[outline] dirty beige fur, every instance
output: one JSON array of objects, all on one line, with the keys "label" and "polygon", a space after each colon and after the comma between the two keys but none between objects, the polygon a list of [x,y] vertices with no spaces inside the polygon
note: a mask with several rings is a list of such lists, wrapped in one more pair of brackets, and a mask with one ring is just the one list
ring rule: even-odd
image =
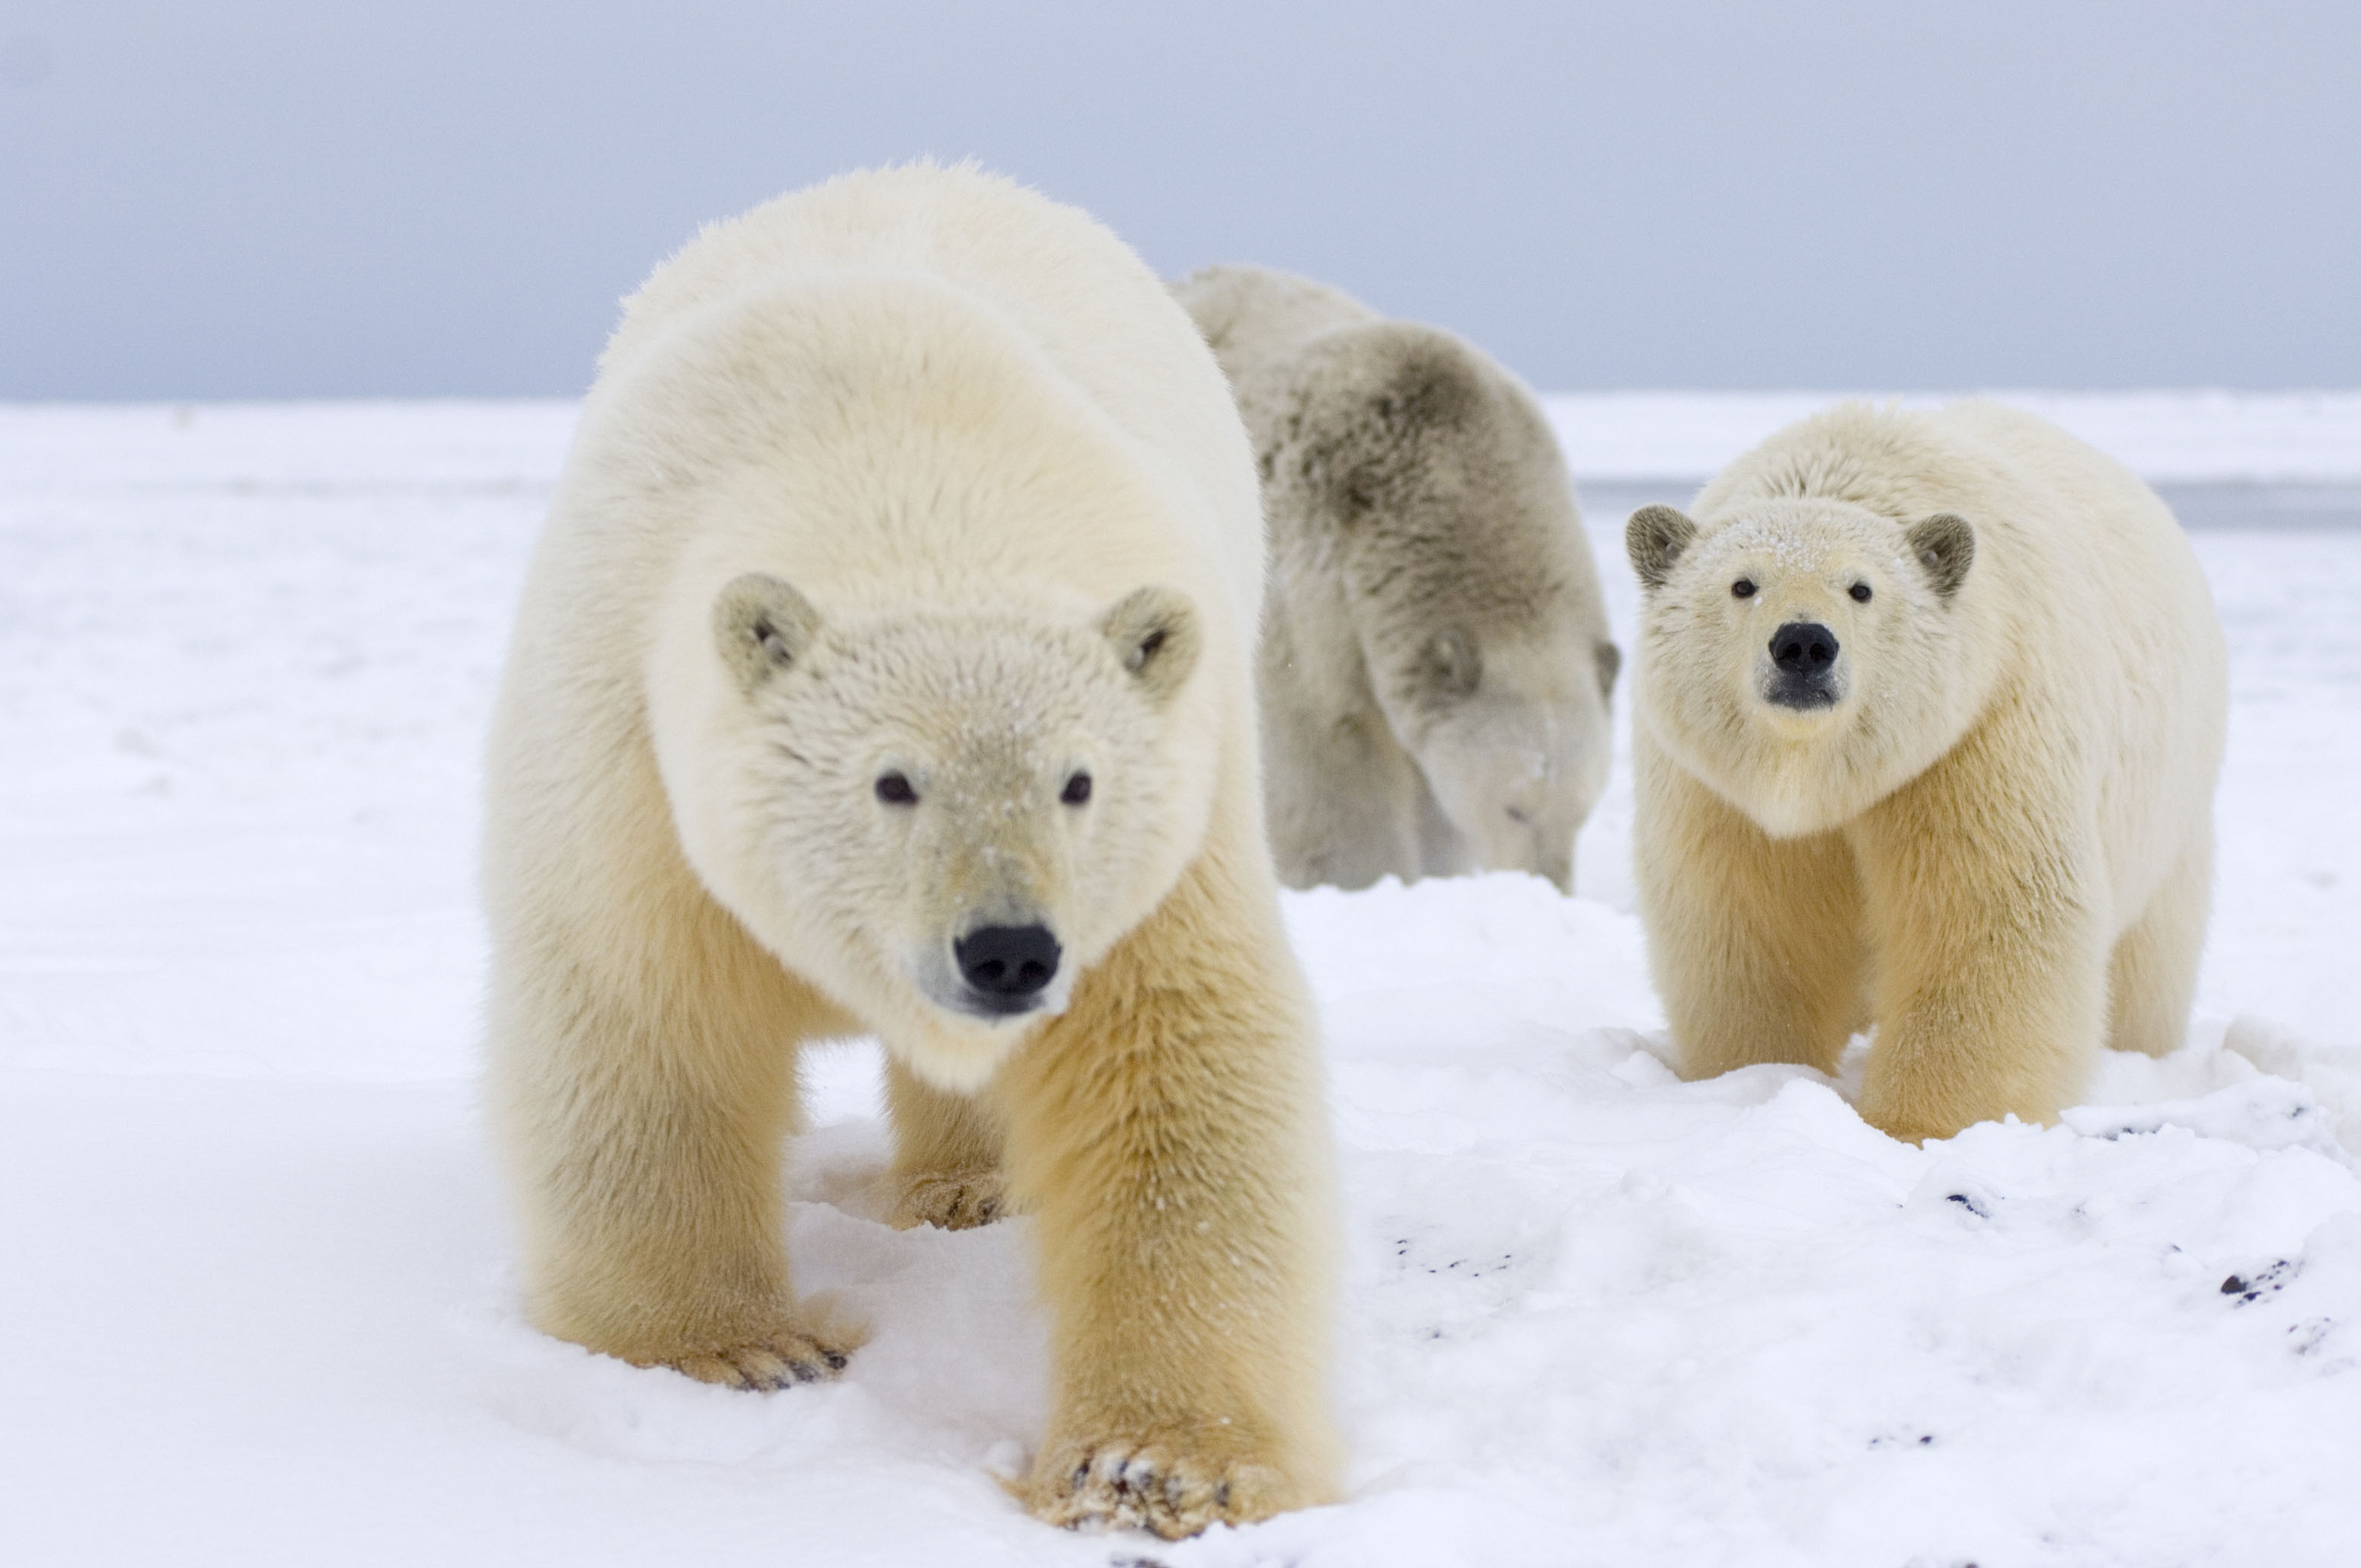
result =
[{"label": "dirty beige fur", "polygon": [[1612,751],[1608,703],[1618,668],[1589,548],[1554,439],[1532,392],[1478,349],[1438,329],[1384,319],[1335,290],[1279,271],[1229,266],[1202,270],[1174,286],[1228,373],[1256,446],[1271,532],[1271,570],[1258,669],[1270,827],[1283,881],[1296,887],[1505,868],[1533,872],[1571,891],[1576,835],[1604,787]]}]

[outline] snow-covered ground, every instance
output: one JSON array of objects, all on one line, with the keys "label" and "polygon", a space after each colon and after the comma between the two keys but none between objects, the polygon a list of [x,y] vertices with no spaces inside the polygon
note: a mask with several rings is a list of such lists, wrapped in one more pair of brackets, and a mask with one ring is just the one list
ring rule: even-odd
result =
[{"label": "snow-covered ground", "polygon": [[[1885,1140],[1848,1109],[1850,1082],[1771,1068],[1686,1086],[1666,1071],[1629,889],[1627,774],[1583,836],[1578,899],[1513,876],[1291,896],[1289,919],[1323,1009],[1350,1238],[1337,1397],[1353,1451],[1347,1502],[1179,1545],[1046,1530],[995,1486],[1039,1430],[1043,1358],[1019,1222],[961,1234],[887,1230],[870,1184],[885,1158],[869,1047],[828,1051],[811,1074],[817,1126],[796,1158],[792,1241],[803,1283],[868,1320],[873,1334],[840,1385],[744,1396],[593,1357],[524,1328],[471,1083],[483,948],[470,887],[478,742],[523,558],[574,413],[557,403],[0,410],[0,1562],[11,1563],[1400,1564],[2351,1564],[2361,1548],[2361,531],[2197,532],[2231,640],[2235,704],[2215,920],[2191,1047],[2170,1060],[2110,1059],[2063,1127],[1986,1125],[1923,1150]],[[2361,487],[2361,399],[2042,399],[2041,405],[2162,480]],[[1670,475],[1662,499],[1814,399],[1560,399],[1554,407],[1594,496]],[[1626,639],[1632,608],[1616,507],[1592,505],[1601,565]]]}]

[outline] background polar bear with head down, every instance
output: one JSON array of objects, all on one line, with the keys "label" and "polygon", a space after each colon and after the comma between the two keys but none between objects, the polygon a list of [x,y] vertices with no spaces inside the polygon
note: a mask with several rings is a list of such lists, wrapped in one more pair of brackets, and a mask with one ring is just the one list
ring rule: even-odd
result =
[{"label": "background polar bear with head down", "polygon": [[1086,216],[977,171],[918,167],[846,177],[706,229],[633,297],[606,354],[529,576],[492,736],[484,883],[495,945],[489,1063],[498,1123],[522,1213],[531,1313],[543,1329],[618,1356],[752,1387],[833,1375],[852,1346],[796,1305],[782,1242],[780,1140],[795,1125],[797,1042],[873,1030],[885,1042],[904,1223],[988,1220],[1004,1190],[1033,1216],[1054,1351],[1051,1417],[1022,1495],[1042,1518],[1141,1524],[1175,1535],[1323,1498],[1335,1457],[1323,1392],[1333,1262],[1326,1134],[1312,1015],[1279,923],[1259,800],[1251,664],[1263,547],[1251,456],[1220,373],[1186,317],[1136,257]]},{"label": "background polar bear with head down", "polygon": [[1635,861],[1652,960],[1685,1073],[1698,1077],[1754,1062],[1795,1062],[1832,1071],[1850,1035],[1874,1024],[1860,1113],[1897,1137],[1944,1136],[2005,1113],[2048,1121],[2081,1091],[2101,1045],[2161,1054],[2183,1042],[2210,896],[2213,794],[2223,754],[2227,695],[2224,641],[2196,557],[2163,503],[2113,460],[2028,414],[1974,401],[1928,414],[1848,404],[1776,433],[1706,487],[1689,517],[1665,506],[1642,509],[1628,523],[1629,552],[1644,587],[1635,701]]},{"label": "background polar bear with head down", "polygon": [[1270,828],[1283,882],[1360,888],[1389,873],[1406,880],[1478,870],[1529,870],[1571,892],[1575,837],[1606,784],[1612,744],[1608,703],[1620,663],[1565,464],[1537,400],[1513,375],[1471,345],[1436,327],[1386,319],[1334,288],[1267,268],[1214,266],[1174,285],[1229,375],[1257,451],[1271,532],[1271,572],[1258,663]]}]

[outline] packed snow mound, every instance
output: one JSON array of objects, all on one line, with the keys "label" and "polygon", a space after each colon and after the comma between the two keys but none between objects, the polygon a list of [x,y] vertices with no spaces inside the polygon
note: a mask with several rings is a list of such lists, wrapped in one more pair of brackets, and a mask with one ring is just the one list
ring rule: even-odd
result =
[{"label": "packed snow mound", "polygon": [[[184,422],[106,411],[0,411],[0,451],[46,444],[82,477],[0,492],[0,1192],[1,1560],[93,1564],[813,1563],[1369,1565],[2159,1563],[2345,1564],[2361,1525],[2361,1034],[2349,976],[2361,915],[2360,537],[2330,532],[2197,535],[2232,644],[2234,707],[2213,931],[2190,1045],[2165,1059],[2111,1056],[2059,1127],[1987,1124],[1923,1149],[1876,1135],[1850,1108],[1861,1052],[1836,1077],[1769,1067],[1686,1085],[1671,1074],[1630,892],[1628,770],[1584,829],[1576,899],[1515,874],[1288,895],[1284,910],[1322,1010],[1348,1241],[1335,1388],[1353,1458],[1344,1503],[1179,1545],[1047,1530],[1002,1493],[1041,1430],[1045,1363],[1022,1219],[957,1234],[886,1226],[873,1045],[816,1052],[791,1184],[798,1283],[868,1335],[840,1384],[747,1396],[598,1358],[525,1327],[472,1083],[483,948],[471,885],[478,746],[548,457],[565,428],[543,407],[238,411],[225,438],[305,477],[242,486],[203,408]],[[456,466],[404,478],[402,422],[414,419]],[[1592,515],[1604,565],[1619,561],[1620,516]],[[1610,612],[1629,642],[1629,581],[1609,568]]]}]

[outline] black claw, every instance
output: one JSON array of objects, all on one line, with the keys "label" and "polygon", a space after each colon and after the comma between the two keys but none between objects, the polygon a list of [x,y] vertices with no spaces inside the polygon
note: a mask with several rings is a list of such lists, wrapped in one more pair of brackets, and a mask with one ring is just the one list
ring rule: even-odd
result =
[{"label": "black claw", "polygon": [[1216,1508],[1228,1508],[1231,1499],[1231,1488],[1227,1480],[1217,1484],[1214,1489],[1213,1498]]},{"label": "black claw", "polygon": [[1082,1490],[1089,1481],[1089,1464],[1085,1462],[1076,1467],[1072,1479],[1071,1489],[1077,1492]]},{"label": "black claw", "polygon": [[843,1353],[833,1351],[823,1352],[823,1359],[830,1371],[840,1371],[847,1365],[848,1358]]}]

